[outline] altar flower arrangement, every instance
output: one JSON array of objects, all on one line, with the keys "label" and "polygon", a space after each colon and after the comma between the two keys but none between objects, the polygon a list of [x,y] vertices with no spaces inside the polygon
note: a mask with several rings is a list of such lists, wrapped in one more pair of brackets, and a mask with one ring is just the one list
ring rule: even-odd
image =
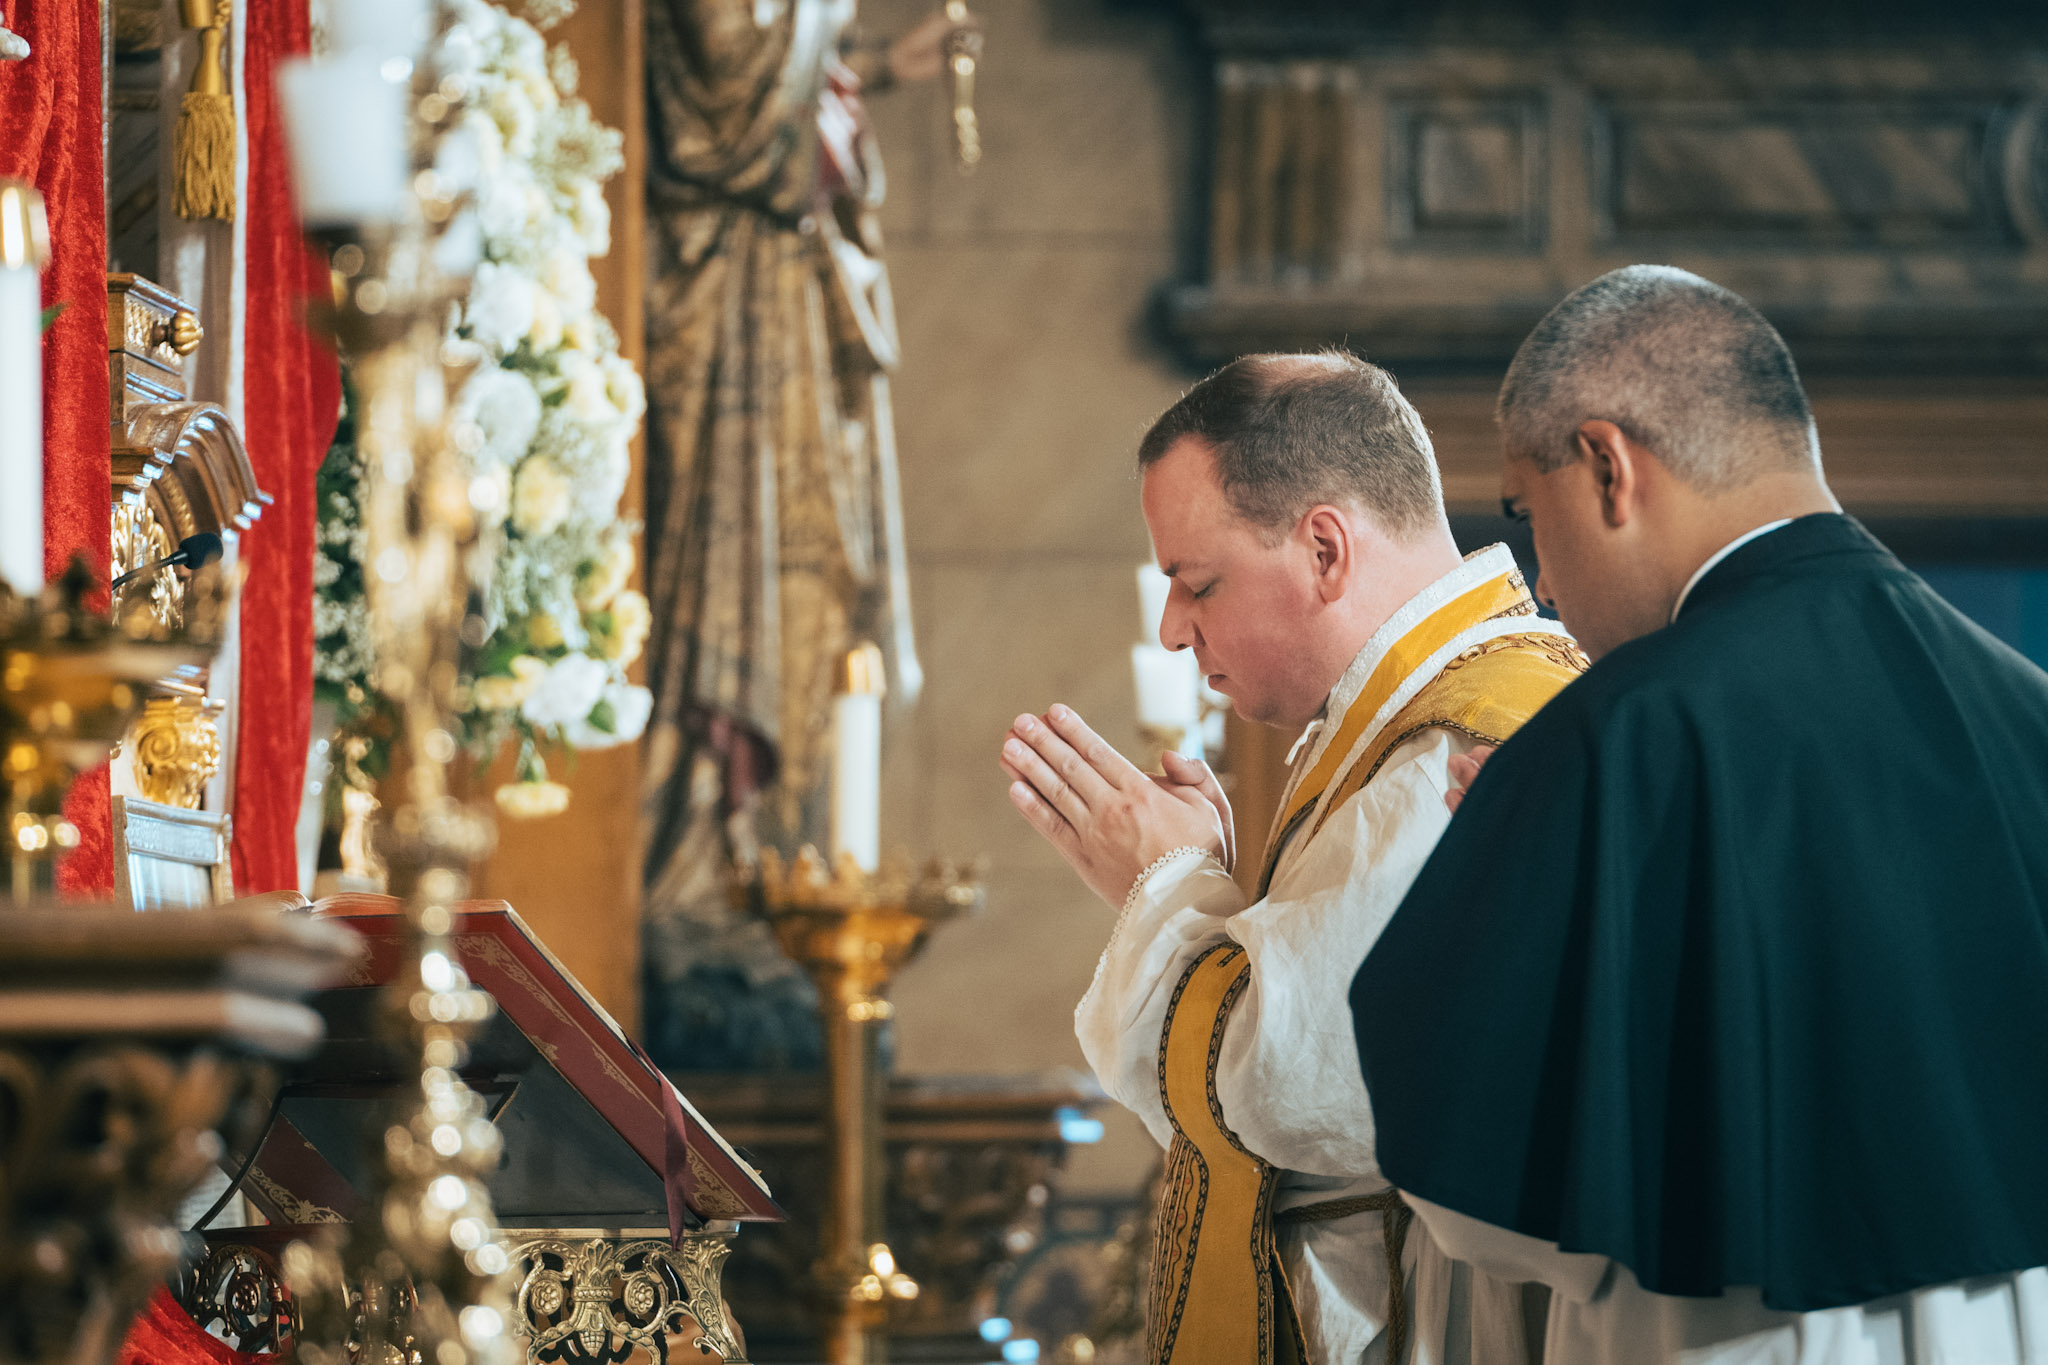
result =
[{"label": "altar flower arrangement", "polygon": [[[463,739],[483,762],[516,744],[518,780],[497,791],[499,810],[514,818],[554,815],[568,803],[568,789],[548,779],[548,751],[605,748],[639,739],[651,711],[651,694],[625,676],[645,644],[652,618],[646,598],[628,586],[635,567],[630,528],[618,516],[631,465],[628,447],[646,411],[643,384],[597,306],[589,259],[610,250],[610,223],[602,184],[622,168],[621,136],[599,124],[576,94],[577,68],[564,49],[550,50],[540,30],[570,13],[573,0],[527,0],[524,19],[486,0],[455,0],[440,66],[464,82],[457,155],[474,180],[473,227],[482,257],[448,337],[480,360],[453,400],[454,435],[473,462],[472,496],[494,525],[483,583],[484,640],[470,657]],[[322,472],[316,624],[319,684],[359,728],[368,724],[370,658],[353,496],[362,472],[352,445],[339,439]]]}]

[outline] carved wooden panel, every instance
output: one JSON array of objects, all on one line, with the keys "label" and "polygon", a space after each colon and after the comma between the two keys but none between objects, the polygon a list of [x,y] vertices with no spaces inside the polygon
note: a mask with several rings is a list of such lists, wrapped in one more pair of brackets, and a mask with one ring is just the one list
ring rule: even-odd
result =
[{"label": "carved wooden panel", "polygon": [[1748,296],[1778,323],[1809,370],[2025,374],[2048,355],[2048,45],[1927,44],[1923,49],[1701,48],[1619,42],[1485,45],[1351,43],[1331,39],[1316,56],[1223,53],[1216,59],[1209,272],[1168,291],[1168,328],[1193,361],[1343,340],[1393,364],[1498,366],[1555,299],[1606,269],[1640,260],[1666,261],[1699,270]]}]

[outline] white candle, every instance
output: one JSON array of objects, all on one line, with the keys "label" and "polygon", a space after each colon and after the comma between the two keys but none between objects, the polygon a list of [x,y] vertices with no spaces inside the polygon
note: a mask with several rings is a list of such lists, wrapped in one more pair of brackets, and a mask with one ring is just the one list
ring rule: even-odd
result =
[{"label": "white candle", "polygon": [[1190,757],[1201,757],[1202,743],[1199,722],[1199,691],[1202,679],[1192,650],[1172,651],[1158,645],[1144,644],[1132,646],[1132,662],[1138,697],[1138,720],[1143,727],[1180,734],[1179,752]]},{"label": "white candle", "polygon": [[864,871],[873,873],[879,865],[879,823],[883,672],[881,652],[873,644],[864,644],[849,653],[843,664],[840,693],[834,698],[832,716],[832,777],[830,799],[830,846],[834,865],[846,854]]},{"label": "white candle", "polygon": [[33,187],[20,181],[0,180],[0,575],[18,594],[38,594],[44,585],[41,297],[40,271],[48,256],[47,226],[42,198]]},{"label": "white candle", "polygon": [[1153,562],[1139,565],[1136,574],[1141,606],[1143,637],[1148,642],[1158,642],[1164,613],[1170,593],[1172,581]]},{"label": "white candle", "polygon": [[359,50],[325,63],[296,60],[278,64],[278,79],[291,156],[294,185],[301,221],[310,228],[389,222],[400,216],[410,165],[406,133],[410,81],[388,79],[375,51]]},{"label": "white candle", "polygon": [[416,59],[430,32],[427,0],[350,0],[327,8],[328,36],[336,55],[366,50],[377,55],[380,61],[394,57],[409,61]]}]

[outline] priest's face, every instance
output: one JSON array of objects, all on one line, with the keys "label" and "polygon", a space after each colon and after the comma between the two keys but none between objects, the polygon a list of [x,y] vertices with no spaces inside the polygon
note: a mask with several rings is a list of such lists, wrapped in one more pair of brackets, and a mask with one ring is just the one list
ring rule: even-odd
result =
[{"label": "priest's face", "polygon": [[1245,519],[1227,502],[1212,450],[1197,438],[1184,438],[1143,473],[1142,505],[1159,564],[1173,582],[1159,632],[1162,644],[1171,649],[1192,648],[1210,687],[1230,697],[1237,712],[1249,720],[1280,726],[1300,726],[1318,714],[1330,687],[1327,665],[1314,645],[1324,629],[1311,556],[1298,542],[1299,534],[1270,532]]}]

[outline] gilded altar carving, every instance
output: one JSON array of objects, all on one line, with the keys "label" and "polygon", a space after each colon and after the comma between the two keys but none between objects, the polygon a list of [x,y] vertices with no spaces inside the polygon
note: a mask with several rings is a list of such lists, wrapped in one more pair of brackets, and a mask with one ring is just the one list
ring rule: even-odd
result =
[{"label": "gilded altar carving", "polygon": [[220,772],[222,743],[213,717],[221,705],[189,696],[176,695],[149,699],[132,730],[133,763],[138,787],[144,798],[163,804],[193,810],[200,809],[207,783]]},{"label": "gilded altar carving", "polygon": [[[153,509],[146,501],[119,502],[114,506],[111,542],[110,577],[116,578],[171,555],[177,548]],[[148,599],[152,613],[161,624],[172,629],[182,624],[185,581],[175,573],[161,573],[148,582]]]},{"label": "gilded altar carving", "polygon": [[716,1355],[728,1365],[744,1365],[744,1353],[728,1320],[720,1285],[723,1265],[731,1248],[731,1224],[685,1235],[679,1245],[664,1240],[538,1239],[518,1244],[511,1253],[518,1284],[513,1330],[527,1340],[528,1361],[596,1362],[620,1360],[636,1349],[666,1363],[669,1339],[695,1325],[698,1352]]}]

